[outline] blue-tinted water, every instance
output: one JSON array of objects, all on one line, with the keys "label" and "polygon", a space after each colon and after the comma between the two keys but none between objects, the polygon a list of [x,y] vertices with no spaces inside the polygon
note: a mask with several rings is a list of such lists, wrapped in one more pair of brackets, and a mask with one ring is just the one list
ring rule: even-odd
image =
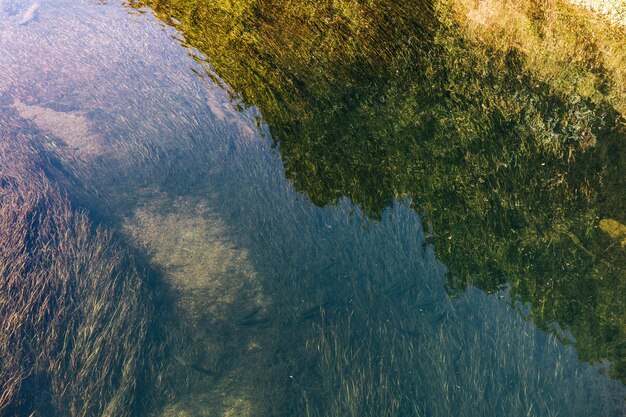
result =
[{"label": "blue-tinted water", "polygon": [[[490,294],[470,285],[462,292],[449,291],[446,265],[440,261],[418,210],[409,197],[397,199],[376,216],[365,212],[344,196],[335,205],[317,206],[287,179],[279,148],[273,146],[272,130],[257,107],[244,105],[207,63],[198,62],[201,52],[181,46],[182,34],[159,22],[147,9],[129,9],[115,2],[76,1],[0,2],[0,117],[14,121],[3,125],[5,136],[35,143],[61,163],[69,181],[69,199],[118,233],[123,242],[158,271],[159,287],[169,301],[156,304],[177,320],[164,362],[172,374],[163,381],[168,393],[152,413],[167,416],[492,416],[623,416],[626,386],[608,373],[612,364],[580,361],[571,332],[554,322],[552,333],[533,324],[531,306],[510,300],[508,288]],[[115,397],[106,392],[102,414]]]}]

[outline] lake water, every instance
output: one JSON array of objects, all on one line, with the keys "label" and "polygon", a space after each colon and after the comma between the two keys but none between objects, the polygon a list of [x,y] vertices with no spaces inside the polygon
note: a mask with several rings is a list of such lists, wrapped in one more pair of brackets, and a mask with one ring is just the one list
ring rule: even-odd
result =
[{"label": "lake water", "polygon": [[[7,364],[0,375],[0,415],[315,416],[626,416],[626,310],[624,170],[626,38],[623,27],[564,3],[500,8],[490,2],[337,2],[323,6],[305,2],[241,2],[157,1],[135,2],[72,0],[0,1],[0,155],[1,203],[8,207],[11,184],[30,181],[10,155],[36,155],[42,175],[93,222],[107,227],[150,288],[139,302],[153,307],[158,336],[139,362],[121,368],[98,387],[88,407],[80,395],[56,384],[99,369],[101,362],[87,360],[76,369],[74,324],[51,324],[54,333],[68,334],[51,354],[58,362],[40,362],[37,343],[26,344],[30,356],[9,356],[20,333],[0,333],[3,356],[25,362],[15,376]],[[122,295],[104,301],[120,305],[102,323],[98,312],[75,314],[78,322],[95,316],[91,329],[110,328],[127,305]],[[14,288],[7,284],[12,267],[1,267],[0,317],[8,323]],[[105,334],[85,355],[126,348]],[[34,242],[28,256],[39,259],[40,246]],[[77,280],[91,279],[83,270],[73,272]]]}]

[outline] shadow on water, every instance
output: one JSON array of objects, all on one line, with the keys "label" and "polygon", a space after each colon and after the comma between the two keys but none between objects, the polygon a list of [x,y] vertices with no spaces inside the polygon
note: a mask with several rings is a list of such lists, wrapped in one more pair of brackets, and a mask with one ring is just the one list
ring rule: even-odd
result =
[{"label": "shadow on water", "polygon": [[[168,298],[149,307],[169,317],[160,323],[165,329],[162,385],[171,395],[152,414],[167,416],[347,416],[624,415],[624,388],[619,368],[623,324],[615,311],[621,304],[618,259],[623,248],[592,228],[585,235],[577,231],[584,219],[624,223],[608,170],[620,170],[620,112],[590,93],[574,102],[526,67],[520,54],[489,49],[467,37],[457,22],[430,3],[420,10],[407,2],[382,2],[377,6],[342,1],[327,7],[279,2],[200,3],[150,2],[158,17],[183,31],[158,26],[149,13],[128,15],[118,4],[97,6],[76,2],[40,3],[35,22],[11,27],[30,6],[26,4],[0,27],[0,38],[14,53],[0,57],[2,118],[12,117],[30,126],[59,187],[66,190],[71,201],[119,232],[124,244],[146,257],[138,261],[157,271]],[[584,300],[591,311],[562,313],[563,304],[581,302],[580,282],[593,283]],[[207,55],[212,67],[202,62],[199,50],[183,50],[171,38],[182,37]],[[571,287],[557,268],[575,261],[585,268],[568,270]],[[102,391],[99,404],[113,404],[114,388]],[[619,164],[596,163],[597,148]],[[612,344],[590,332],[598,329],[618,342]],[[128,376],[145,371],[140,365],[126,369]],[[574,346],[562,343],[563,335],[575,337]],[[149,294],[134,292],[131,300],[144,300]],[[526,191],[526,183],[536,184],[538,191]],[[415,209],[425,216],[427,233]],[[19,140],[3,133],[2,141]],[[147,330],[139,320],[129,324]],[[30,68],[46,68],[45,76]],[[603,278],[591,281],[588,272]]]}]

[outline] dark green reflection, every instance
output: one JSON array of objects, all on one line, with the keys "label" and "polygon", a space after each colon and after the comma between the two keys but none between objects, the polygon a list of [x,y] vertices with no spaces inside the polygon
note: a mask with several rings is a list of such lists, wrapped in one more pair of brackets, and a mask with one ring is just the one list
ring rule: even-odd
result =
[{"label": "dark green reflection", "polygon": [[514,298],[530,303],[533,321],[548,329],[553,321],[572,334],[583,361],[612,361],[614,377],[626,383],[626,309],[624,177],[624,53],[624,31],[560,1],[523,1],[511,11],[493,6],[490,13],[469,7],[467,1],[338,1],[244,0],[238,1],[148,0],[131,2],[135,7],[150,6],[159,18],[183,31],[185,42],[203,52],[221,79],[247,104],[259,107],[281,152],[288,178],[317,205],[332,204],[345,195],[375,217],[395,198],[409,195],[429,226],[438,257],[450,268],[449,281],[451,292],[462,290],[469,284],[494,292],[510,284]]}]

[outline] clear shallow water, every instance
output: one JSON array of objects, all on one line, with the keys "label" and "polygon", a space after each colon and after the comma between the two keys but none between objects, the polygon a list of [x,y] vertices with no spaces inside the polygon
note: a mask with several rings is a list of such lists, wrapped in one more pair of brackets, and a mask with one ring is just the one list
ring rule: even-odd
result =
[{"label": "clear shallow water", "polygon": [[151,261],[172,301],[162,304],[178,322],[167,359],[175,370],[166,382],[174,393],[157,408],[156,415],[468,415],[594,415],[623,416],[625,385],[606,374],[607,366],[581,362],[575,348],[536,326],[529,318],[531,309],[509,301],[506,290],[489,294],[471,286],[452,298],[447,290],[446,268],[425,236],[421,219],[408,198],[398,200],[373,217],[343,198],[332,206],[317,207],[287,179],[278,149],[272,147],[272,127],[259,122],[263,114],[253,106],[242,110],[217,76],[200,78],[193,72],[213,71],[205,64],[198,63],[177,40],[182,35],[156,21],[150,14],[133,13],[120,5],[83,2],[40,2],[36,10],[28,3],[4,5],[0,29],[0,94],[4,119],[18,118],[18,127],[5,123],[6,131],[19,130],[61,161],[74,186],[68,187],[71,199],[123,235],[127,245]]}]

